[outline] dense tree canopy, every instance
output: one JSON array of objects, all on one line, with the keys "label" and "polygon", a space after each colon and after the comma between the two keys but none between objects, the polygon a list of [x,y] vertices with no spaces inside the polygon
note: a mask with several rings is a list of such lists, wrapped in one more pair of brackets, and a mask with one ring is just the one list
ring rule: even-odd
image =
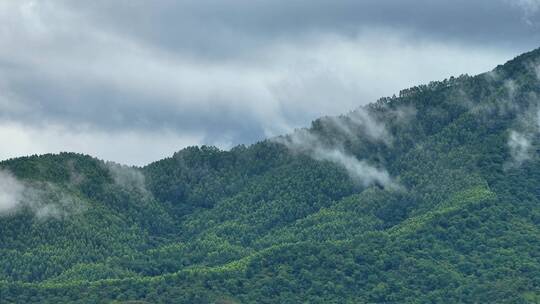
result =
[{"label": "dense tree canopy", "polygon": [[[211,147],[190,147],[145,167],[128,167],[73,153],[24,157],[0,162],[0,169],[23,186],[16,208],[0,214],[0,303],[100,303],[137,301],[155,303],[404,303],[493,302],[540,303],[540,220],[539,101],[540,85],[536,67],[540,65],[540,49],[520,56],[488,73],[472,77],[466,75],[401,91],[398,97],[385,98],[340,117],[324,117],[313,122],[311,127],[286,136],[224,151]],[[380,174],[384,169],[392,183],[380,179],[365,183],[364,174]]]}]

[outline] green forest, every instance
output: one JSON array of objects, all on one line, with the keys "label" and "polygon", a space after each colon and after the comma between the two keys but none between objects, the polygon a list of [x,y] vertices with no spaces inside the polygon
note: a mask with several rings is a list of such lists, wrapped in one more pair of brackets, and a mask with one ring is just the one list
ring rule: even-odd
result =
[{"label": "green forest", "polygon": [[463,75],[410,88],[337,117],[321,117],[304,129],[249,145],[240,145],[226,151],[210,146],[190,147],[143,167],[126,166],[75,153],[35,155],[2,161],[0,167],[0,226],[0,303],[540,303],[540,49],[521,55],[485,74],[473,76]]}]

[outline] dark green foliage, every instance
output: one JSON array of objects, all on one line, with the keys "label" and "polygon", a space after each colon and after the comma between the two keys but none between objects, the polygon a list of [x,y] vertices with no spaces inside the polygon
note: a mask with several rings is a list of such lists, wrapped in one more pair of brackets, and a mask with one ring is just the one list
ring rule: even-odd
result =
[{"label": "dark green foliage", "polygon": [[[16,176],[30,191],[37,191],[42,201],[65,208],[51,215],[40,215],[31,204],[0,217],[0,303],[420,303],[540,303],[540,186],[539,132],[529,138],[532,154],[520,164],[513,163],[508,144],[510,130],[528,130],[521,117],[538,109],[539,80],[532,66],[540,64],[540,49],[520,56],[486,74],[471,77],[466,75],[401,91],[398,97],[384,98],[364,108],[374,120],[384,123],[389,138],[374,141],[354,122],[353,113],[336,118],[322,118],[314,121],[308,132],[320,140],[323,147],[334,147],[378,167],[385,168],[401,187],[364,186],[350,177],[344,169],[329,161],[319,161],[272,140],[222,151],[213,147],[190,147],[142,168],[130,168],[71,153],[25,157],[1,162],[0,167]],[[347,126],[354,134],[347,134],[341,126]]]}]

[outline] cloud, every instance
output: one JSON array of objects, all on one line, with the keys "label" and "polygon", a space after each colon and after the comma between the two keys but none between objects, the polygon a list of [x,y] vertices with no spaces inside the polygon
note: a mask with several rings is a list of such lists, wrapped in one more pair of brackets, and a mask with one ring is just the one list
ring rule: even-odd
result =
[{"label": "cloud", "polygon": [[509,136],[508,145],[510,149],[510,153],[515,166],[520,166],[525,161],[531,159],[531,150],[532,146],[528,134],[524,134],[513,130],[511,130]]},{"label": "cloud", "polygon": [[539,81],[538,69],[535,62],[529,60],[526,62],[522,62],[522,68],[524,68],[527,76],[533,76],[533,84],[528,78],[524,81],[522,76],[520,80],[509,77],[505,77],[505,73],[504,69],[496,70],[486,73],[489,89],[494,92],[497,92],[496,97],[487,103],[476,104],[472,104],[471,110],[477,115],[476,118],[486,122],[492,123],[498,120],[506,121],[510,116],[513,119],[508,122],[511,124],[507,131],[507,138],[506,145],[510,154],[510,158],[503,165],[503,169],[507,170],[520,167],[523,163],[535,157],[535,142],[537,137],[540,132],[540,103],[534,89],[534,75]]},{"label": "cloud", "polygon": [[391,144],[391,137],[387,131],[385,125],[370,115],[368,111],[364,108],[360,108],[343,117],[327,117],[322,122],[328,127],[332,127],[335,138],[328,139],[317,135],[314,131],[306,129],[300,129],[289,135],[275,138],[274,141],[283,144],[294,153],[304,154],[316,160],[323,161],[329,161],[343,168],[355,182],[359,183],[366,187],[370,185],[377,184],[387,188],[399,189],[401,186],[393,180],[387,171],[383,168],[379,168],[370,164],[365,160],[358,159],[354,156],[343,149],[343,142],[336,142],[328,143],[328,140],[335,140],[343,135],[350,140],[359,139],[360,134],[366,135],[369,140],[382,143],[387,145]]},{"label": "cloud", "polygon": [[[405,2],[400,0],[380,0],[375,3],[371,1],[342,0],[329,2],[324,0],[257,1],[237,0],[225,3],[211,0],[164,1],[150,4],[144,1],[116,2],[100,0],[89,2],[62,1],[70,9],[84,12],[87,18],[119,34],[135,37],[145,43],[158,44],[189,56],[210,58],[217,60],[246,57],[255,51],[281,40],[306,40],[323,33],[333,33],[347,37],[354,37],[360,30],[384,27],[395,30],[400,29],[416,33],[416,37],[425,37],[431,40],[458,42],[462,44],[472,44],[498,46],[508,46],[514,44],[529,45],[525,49],[535,47],[538,34],[521,21],[523,13],[537,7],[537,0],[502,0],[480,1],[457,0],[452,2],[436,0],[418,0]],[[139,20],[134,25],[133,19]]]},{"label": "cloud", "polygon": [[512,158],[511,166],[518,167],[522,165],[526,161],[536,157],[534,143],[537,139],[540,132],[540,103],[537,103],[528,109],[519,117],[520,131],[510,129],[508,144]]},{"label": "cloud", "polygon": [[325,117],[323,121],[327,124],[333,126],[343,133],[350,137],[356,137],[358,132],[360,132],[367,136],[371,139],[377,141],[382,141],[388,144],[392,141],[392,136],[388,133],[385,124],[375,119],[363,108],[358,108],[345,116],[337,117]]},{"label": "cloud", "polygon": [[[1,133],[30,134],[49,138],[34,145],[32,141],[0,150],[0,157],[64,150],[88,153],[107,159],[130,164],[144,164],[162,157],[190,144],[210,144],[225,148],[292,131],[323,115],[336,115],[394,93],[403,88],[458,74],[483,72],[511,57],[519,51],[526,50],[535,36],[514,25],[506,5],[490,3],[490,10],[503,17],[491,24],[501,29],[485,31],[469,24],[487,5],[460,1],[468,10],[455,9],[460,5],[420,1],[414,5],[397,1],[382,1],[377,5],[368,5],[360,1],[290,1],[285,2],[236,0],[236,4],[199,1],[166,1],[150,4],[143,1],[116,2],[35,1],[1,1],[0,7],[0,115]],[[507,47],[486,43],[468,43],[487,33],[496,33],[524,41]],[[456,23],[450,16],[466,16],[466,22]],[[497,37],[491,37],[491,41],[508,41]]]},{"label": "cloud", "polygon": [[540,10],[540,1],[538,0],[515,0],[511,2],[517,6],[530,13],[534,13]]},{"label": "cloud", "polygon": [[80,212],[84,209],[84,204],[73,196],[69,194],[63,189],[58,186],[51,183],[41,182],[28,183],[19,180],[7,170],[0,170],[0,216],[7,216],[12,215],[24,209],[33,213],[37,219],[42,220],[50,218],[55,218],[59,219]]},{"label": "cloud", "polygon": [[112,176],[115,183],[124,189],[131,191],[137,191],[140,195],[147,196],[151,195],[150,191],[147,190],[146,186],[145,177],[141,171],[137,168],[127,166],[111,162],[106,162],[105,164]]},{"label": "cloud", "polygon": [[382,186],[390,188],[398,188],[398,186],[391,178],[387,171],[376,167],[369,164],[365,161],[356,159],[355,157],[337,149],[325,149],[321,147],[318,147],[313,150],[312,155],[316,160],[329,161],[339,165],[346,170],[353,180],[361,182],[365,187],[374,184],[382,185]]},{"label": "cloud", "polygon": [[22,204],[24,190],[25,188],[13,175],[6,171],[0,171],[0,214],[12,212],[18,208]]},{"label": "cloud", "polygon": [[520,8],[523,12],[523,20],[529,25],[537,25],[538,23],[537,19],[538,17],[538,13],[540,10],[540,0],[507,0],[508,3],[513,6],[516,7]]}]

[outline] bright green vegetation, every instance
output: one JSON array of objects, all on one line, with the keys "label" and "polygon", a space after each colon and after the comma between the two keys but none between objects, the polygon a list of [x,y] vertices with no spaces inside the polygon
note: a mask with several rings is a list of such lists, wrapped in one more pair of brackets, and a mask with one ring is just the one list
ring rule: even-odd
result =
[{"label": "bright green vegetation", "polygon": [[[328,149],[339,146],[350,155],[379,168],[385,168],[399,187],[366,186],[351,177],[343,167],[293,151],[273,139],[224,151],[211,147],[191,147],[142,168],[121,167],[87,156],[69,153],[18,158],[2,162],[0,166],[30,188],[45,188],[39,193],[63,212],[43,216],[28,206],[0,217],[0,303],[161,303],[492,303],[540,303],[540,173],[538,125],[524,123],[527,113],[537,113],[540,85],[534,66],[540,65],[540,49],[521,56],[483,75],[463,76],[402,91],[399,97],[385,98],[365,108],[369,115],[384,125],[392,141],[373,140],[360,131],[352,135],[337,127],[335,121],[350,125],[350,114],[332,119],[324,118],[314,121],[309,130]],[[517,163],[508,144],[512,129],[529,135],[529,154]],[[395,113],[409,113],[406,119]]]}]

